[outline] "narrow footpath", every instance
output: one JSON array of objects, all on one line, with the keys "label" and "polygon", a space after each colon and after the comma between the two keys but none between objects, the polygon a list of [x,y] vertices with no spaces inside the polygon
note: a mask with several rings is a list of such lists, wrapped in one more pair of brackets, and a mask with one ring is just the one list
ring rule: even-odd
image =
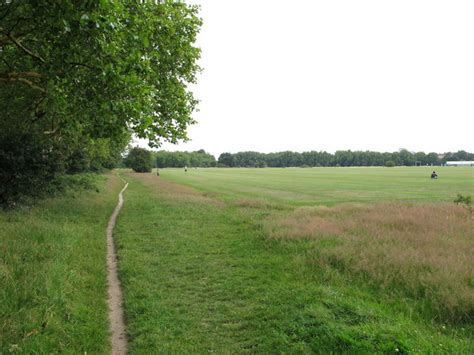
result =
[{"label": "narrow footpath", "polygon": [[113,232],[117,217],[123,205],[123,192],[128,188],[128,183],[119,176],[125,184],[124,188],[119,192],[119,200],[117,205],[111,216],[108,224],[106,233],[107,237],[107,258],[108,280],[108,301],[109,317],[111,336],[111,355],[121,355],[127,353],[127,340],[123,309],[122,304],[123,300],[122,293],[118,272],[117,258],[113,236]]}]

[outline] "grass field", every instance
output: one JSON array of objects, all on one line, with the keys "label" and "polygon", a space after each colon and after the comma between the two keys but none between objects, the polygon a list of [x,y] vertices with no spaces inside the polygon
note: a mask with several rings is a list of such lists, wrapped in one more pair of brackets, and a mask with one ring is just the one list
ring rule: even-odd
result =
[{"label": "grass field", "polygon": [[[437,168],[441,179],[430,181],[428,168],[334,168],[296,169],[189,169],[185,176],[183,169],[163,169],[160,175],[120,172],[130,183],[115,232],[131,353],[327,353],[331,352],[438,353],[470,354],[474,346],[474,266],[473,220],[468,211],[452,202],[457,194],[474,195],[474,168]],[[106,297],[105,228],[123,182],[111,173],[98,182],[101,192],[80,191],[40,202],[35,206],[0,213],[0,353],[74,353],[103,354],[109,351]]]},{"label": "grass field", "polygon": [[97,181],[100,192],[80,190],[74,193],[68,192],[63,196],[42,201],[32,208],[26,206],[16,210],[0,212],[0,354],[18,353],[27,354],[56,354],[60,353],[83,354],[106,354],[109,350],[107,304],[105,229],[122,183],[118,178],[108,174],[108,178]]},{"label": "grass field", "polygon": [[473,346],[473,266],[472,220],[467,211],[452,203],[457,193],[474,194],[473,169],[439,169],[440,179],[432,182],[427,168],[340,168],[328,169],[190,169],[186,175],[179,169],[163,169],[159,178],[152,174],[128,174],[130,184],[123,213],[119,221],[117,234],[131,351],[138,354],[157,349],[165,353],[202,352],[232,353],[253,352],[287,352],[296,353],[340,351],[360,352],[471,353]]},{"label": "grass field", "polygon": [[[162,177],[168,180],[187,185],[204,192],[216,193],[221,198],[234,200],[247,198],[264,200],[281,204],[294,206],[321,205],[332,205],[343,202],[386,202],[401,201],[452,202],[457,193],[468,194],[474,194],[474,169],[470,168],[436,167],[428,167],[406,168],[402,167],[390,168],[368,167],[355,168],[311,168],[223,169],[188,169],[187,176],[182,169],[168,169],[162,170]],[[430,180],[430,173],[435,169],[441,177],[437,180]]]}]

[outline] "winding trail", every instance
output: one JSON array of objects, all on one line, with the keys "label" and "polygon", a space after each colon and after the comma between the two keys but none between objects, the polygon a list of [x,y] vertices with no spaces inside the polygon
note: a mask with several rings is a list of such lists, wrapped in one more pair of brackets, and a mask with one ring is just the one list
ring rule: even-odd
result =
[{"label": "winding trail", "polygon": [[123,192],[127,189],[128,184],[120,175],[119,177],[125,184],[125,185],[119,194],[119,201],[110,218],[109,221],[106,232],[107,238],[107,259],[108,281],[108,298],[109,318],[111,334],[111,354],[116,355],[127,354],[127,343],[126,330],[122,305],[123,298],[121,288],[120,281],[118,277],[117,257],[113,237],[113,231],[117,217],[123,205]]}]

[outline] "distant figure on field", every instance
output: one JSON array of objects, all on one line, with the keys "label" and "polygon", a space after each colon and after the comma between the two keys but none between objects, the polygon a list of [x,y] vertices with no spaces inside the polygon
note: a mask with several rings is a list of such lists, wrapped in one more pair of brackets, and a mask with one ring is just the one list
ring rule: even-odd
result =
[{"label": "distant figure on field", "polygon": [[187,166],[185,166],[184,169],[185,174],[187,174]]},{"label": "distant figure on field", "polygon": [[155,175],[160,176],[160,173],[158,169],[157,170],[157,174]]},{"label": "distant figure on field", "polygon": [[431,179],[437,179],[438,177],[438,175],[434,170],[431,174]]}]

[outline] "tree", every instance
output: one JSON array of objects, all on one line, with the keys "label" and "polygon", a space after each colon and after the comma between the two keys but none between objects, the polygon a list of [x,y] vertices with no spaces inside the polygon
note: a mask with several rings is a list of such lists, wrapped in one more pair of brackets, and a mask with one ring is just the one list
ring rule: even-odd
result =
[{"label": "tree", "polygon": [[152,172],[153,164],[151,152],[143,148],[135,147],[130,150],[126,159],[126,165],[131,168],[136,172],[144,173],[145,172]]},{"label": "tree", "polygon": [[335,156],[334,154],[335,163],[339,165],[340,166],[351,166],[353,165],[354,155],[350,150],[346,151],[336,151]]},{"label": "tree", "polygon": [[[187,85],[195,82],[197,73],[200,69],[196,63],[201,51],[193,45],[202,22],[197,16],[198,8],[181,2],[124,0],[120,1],[32,0],[0,1],[0,130],[1,134],[0,155],[11,157],[14,151],[19,160],[27,161],[26,154],[36,148],[39,156],[50,156],[42,162],[55,162],[45,169],[56,175],[64,172],[68,162],[74,162],[79,155],[83,161],[67,170],[73,171],[83,167],[96,169],[105,164],[110,166],[117,157],[117,151],[125,148],[132,133],[139,137],[148,139],[153,147],[164,141],[175,142],[187,139],[186,132],[188,126],[194,123],[192,115],[197,103]],[[28,174],[12,175],[5,169],[0,177],[0,185],[11,184],[12,179],[26,178],[20,186],[28,186]],[[32,146],[19,151],[11,143],[24,136],[22,144]],[[49,178],[39,183],[38,187],[49,183]],[[116,158],[109,159],[108,154]]]},{"label": "tree", "polygon": [[430,152],[432,153],[427,154],[426,158],[427,164],[434,165],[438,165],[439,163],[438,154],[434,152]]},{"label": "tree", "polygon": [[415,165],[415,161],[416,159],[413,153],[412,153],[405,149],[400,149],[398,153],[398,157],[400,164],[400,165],[411,166]]},{"label": "tree", "polygon": [[233,167],[234,165],[234,158],[232,154],[230,153],[223,153],[219,156],[218,160],[218,164],[222,166],[229,167]]},{"label": "tree", "polygon": [[30,112],[33,116],[48,121],[50,133],[60,134],[67,130],[80,130],[95,137],[109,137],[129,128],[141,138],[148,138],[154,145],[163,140],[175,141],[186,137],[186,127],[193,122],[191,115],[196,103],[186,84],[195,82],[195,75],[199,68],[196,63],[201,51],[193,46],[201,21],[196,15],[198,7],[186,5],[182,2],[141,2],[129,0],[120,1],[82,1],[66,0],[59,2],[51,2],[47,0],[25,0],[21,1],[2,2],[0,9],[2,57],[0,79],[7,88],[21,88],[30,95],[26,103],[33,106]]}]

